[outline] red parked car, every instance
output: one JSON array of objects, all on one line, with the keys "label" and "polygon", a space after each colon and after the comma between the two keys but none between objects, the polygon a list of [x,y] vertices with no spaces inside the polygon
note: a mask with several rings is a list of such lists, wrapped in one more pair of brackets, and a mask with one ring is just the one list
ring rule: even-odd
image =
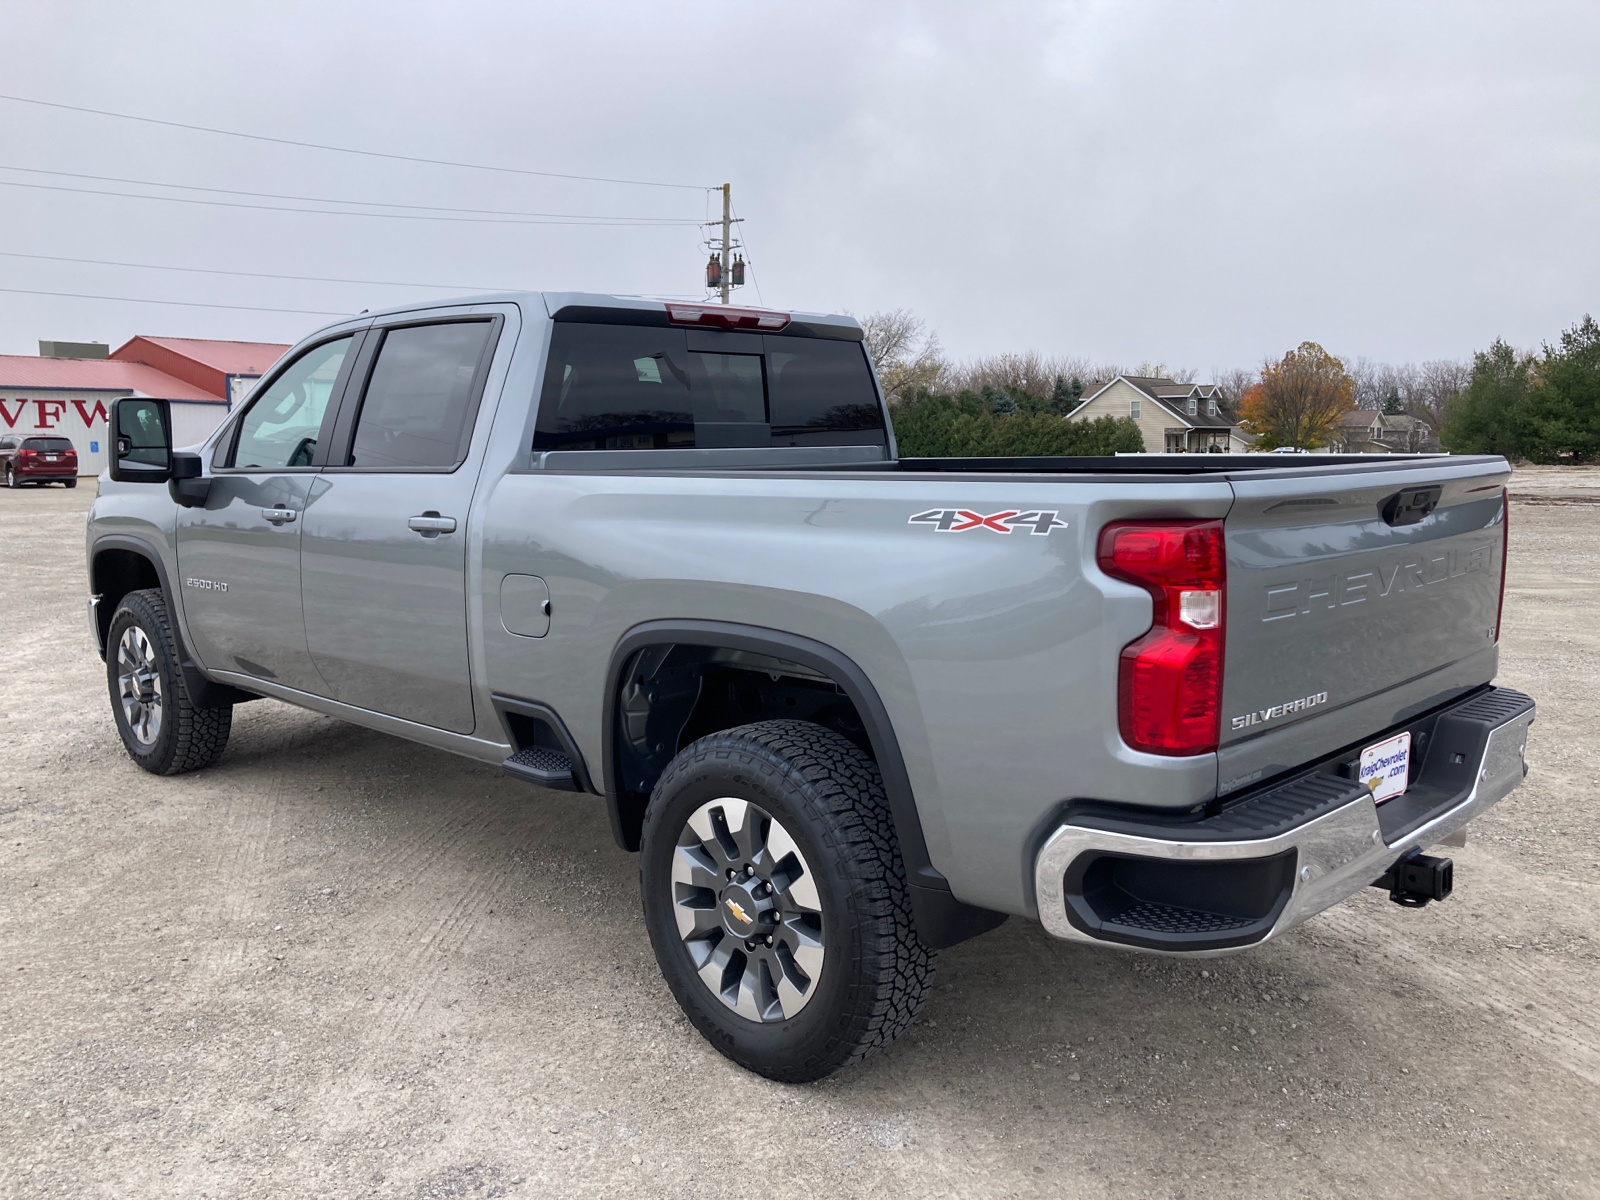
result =
[{"label": "red parked car", "polygon": [[51,482],[62,482],[69,488],[77,487],[78,463],[75,449],[71,441],[65,437],[35,436],[26,437],[9,436],[0,438],[0,462],[4,463],[5,485],[11,488],[19,488],[25,483],[45,484]]}]

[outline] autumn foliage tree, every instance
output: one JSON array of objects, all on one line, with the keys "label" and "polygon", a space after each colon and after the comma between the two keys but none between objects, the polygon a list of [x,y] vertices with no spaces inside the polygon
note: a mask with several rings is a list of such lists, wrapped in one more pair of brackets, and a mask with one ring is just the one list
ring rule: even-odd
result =
[{"label": "autumn foliage tree", "polygon": [[1240,406],[1241,422],[1258,436],[1262,449],[1284,447],[1314,448],[1328,443],[1338,417],[1354,407],[1354,383],[1343,364],[1319,345],[1309,341],[1262,367],[1259,380],[1244,392]]}]

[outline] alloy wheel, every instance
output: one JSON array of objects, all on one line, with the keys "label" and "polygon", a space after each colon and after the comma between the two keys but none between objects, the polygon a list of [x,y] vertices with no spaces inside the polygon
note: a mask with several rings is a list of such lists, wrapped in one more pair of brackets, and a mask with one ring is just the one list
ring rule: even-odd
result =
[{"label": "alloy wheel", "polygon": [[142,628],[132,625],[123,632],[117,652],[120,703],[128,728],[142,745],[149,746],[155,743],[160,734],[162,719],[162,684],[153,644]]},{"label": "alloy wheel", "polygon": [[741,798],[723,797],[704,803],[689,817],[677,840],[672,864],[673,908],[679,934],[701,980],[726,1007],[751,1021],[774,1022],[793,1018],[815,994],[823,966],[823,915],[816,882],[801,850],[783,825],[760,807]]}]

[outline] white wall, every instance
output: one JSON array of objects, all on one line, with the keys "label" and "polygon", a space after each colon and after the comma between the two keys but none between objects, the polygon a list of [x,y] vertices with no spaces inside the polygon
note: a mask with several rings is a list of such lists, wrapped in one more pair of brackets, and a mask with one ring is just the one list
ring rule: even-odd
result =
[{"label": "white wall", "polygon": [[[77,451],[80,476],[96,476],[106,467],[107,417],[112,401],[130,392],[79,391],[48,389],[5,389],[0,395],[0,433],[20,436],[43,435],[68,437]],[[171,408],[175,446],[186,446],[203,441],[228,416],[228,406],[220,401],[213,403],[172,401]]]},{"label": "white wall", "polygon": [[170,407],[173,429],[173,444],[175,448],[188,447],[204,441],[223,421],[229,414],[230,408],[224,402],[208,403],[172,401]]}]

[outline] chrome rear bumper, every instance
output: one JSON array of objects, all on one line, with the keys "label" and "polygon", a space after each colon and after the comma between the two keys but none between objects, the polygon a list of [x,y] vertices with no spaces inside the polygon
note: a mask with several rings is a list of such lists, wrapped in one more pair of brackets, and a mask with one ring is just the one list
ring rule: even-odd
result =
[{"label": "chrome rear bumper", "polygon": [[[1149,834],[1083,826],[1070,819],[1051,834],[1036,857],[1034,875],[1040,918],[1049,933],[1065,940],[1188,955],[1215,955],[1235,952],[1264,942],[1370,885],[1404,854],[1435,845],[1512,791],[1526,775],[1524,755],[1528,728],[1535,716],[1531,700],[1499,689],[1499,697],[1515,697],[1524,710],[1489,729],[1470,784],[1386,837],[1384,824],[1395,825],[1393,813],[1382,818],[1370,795],[1362,794],[1295,827],[1269,837],[1232,840],[1191,840],[1177,829]],[[1141,935],[1139,928],[1097,919],[1084,896],[1074,891],[1088,875],[1086,865],[1102,859],[1135,860],[1146,877],[1159,880],[1163,864],[1261,864],[1292,851],[1292,882],[1252,924],[1224,916],[1217,921],[1221,934],[1207,938],[1205,912],[1186,920],[1182,906],[1155,904],[1156,922],[1164,931]],[[1497,694],[1493,690],[1439,716],[1450,716]],[[1465,763],[1440,767],[1455,777],[1465,775]],[[1206,873],[1191,869],[1168,872],[1198,879]],[[1238,934],[1228,946],[1227,922],[1231,919]],[[1163,917],[1163,906],[1177,915]]]}]

